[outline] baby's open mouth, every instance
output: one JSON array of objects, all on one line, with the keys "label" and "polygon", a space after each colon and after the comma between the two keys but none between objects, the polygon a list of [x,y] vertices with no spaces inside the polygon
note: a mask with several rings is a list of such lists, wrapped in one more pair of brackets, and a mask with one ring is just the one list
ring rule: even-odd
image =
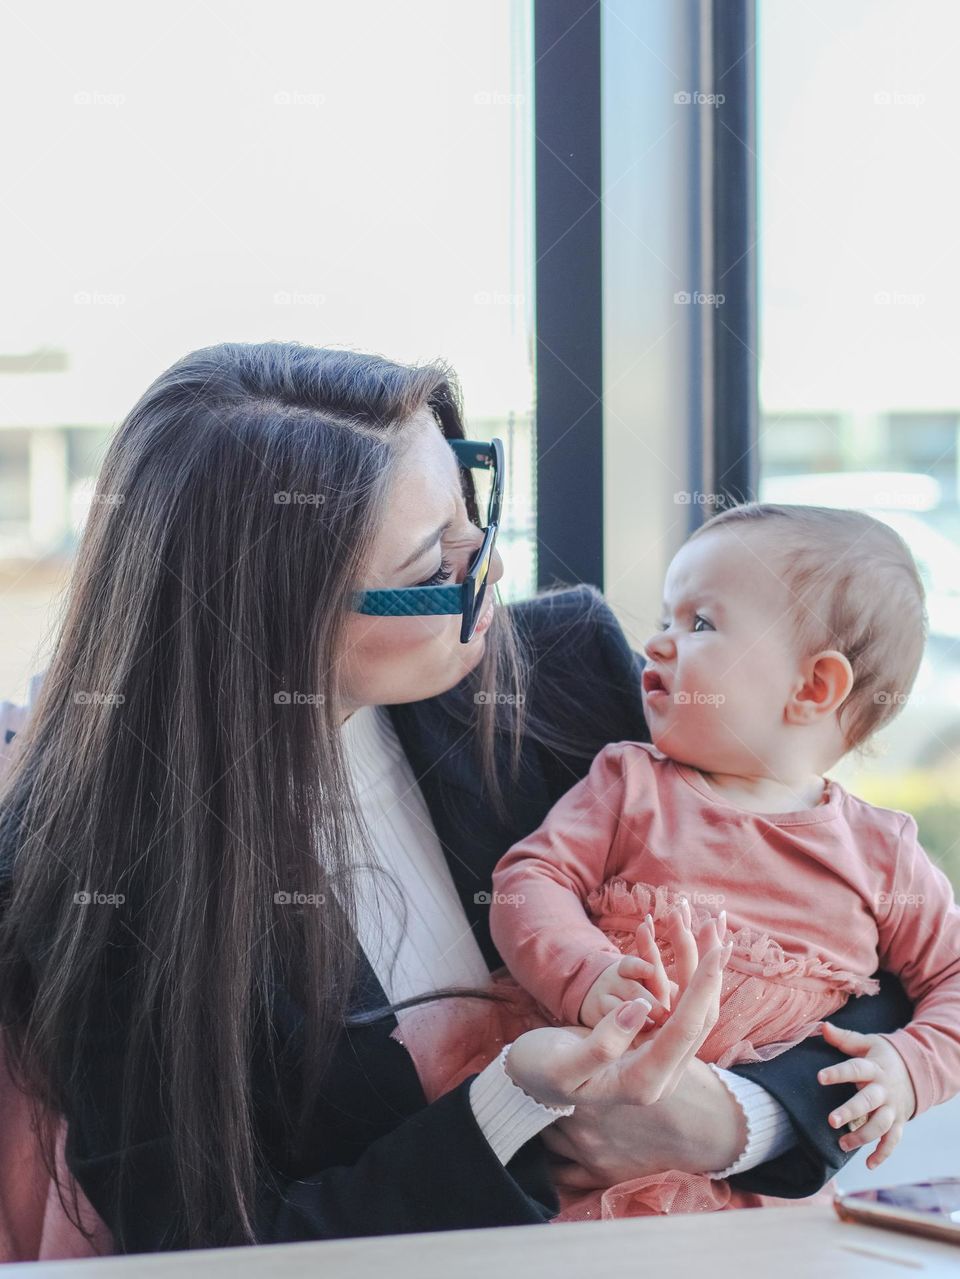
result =
[{"label": "baby's open mouth", "polygon": [[668,691],[661,676],[658,672],[647,667],[642,671],[642,689],[648,695],[660,692],[667,693]]}]

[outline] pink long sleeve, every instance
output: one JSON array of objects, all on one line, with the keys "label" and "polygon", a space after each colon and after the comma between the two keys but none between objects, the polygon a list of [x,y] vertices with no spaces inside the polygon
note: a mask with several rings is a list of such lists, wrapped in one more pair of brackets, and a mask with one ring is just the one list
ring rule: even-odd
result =
[{"label": "pink long sleeve", "polygon": [[616,840],[624,793],[623,747],[618,743],[605,748],[594,760],[588,774],[555,804],[538,830],[513,846],[497,865],[494,874],[490,925],[493,940],[514,978],[556,1017],[568,1024],[578,1024],[581,1002],[599,975],[622,955],[615,945],[590,922],[582,904],[588,893],[606,879],[609,854]]},{"label": "pink long sleeve", "polygon": [[916,1090],[918,1114],[960,1092],[960,913],[947,877],[931,862],[918,841],[916,821],[906,815],[891,889],[877,905],[880,967],[896,973],[915,1006],[914,1019],[904,1028],[885,1036],[903,1056]]}]

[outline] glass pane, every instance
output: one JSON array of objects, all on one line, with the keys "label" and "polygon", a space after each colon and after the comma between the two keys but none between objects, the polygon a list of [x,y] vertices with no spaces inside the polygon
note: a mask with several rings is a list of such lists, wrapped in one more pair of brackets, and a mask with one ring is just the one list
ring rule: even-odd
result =
[{"label": "glass pane", "polygon": [[0,631],[0,694],[22,695],[29,672],[39,669],[49,620],[42,606],[63,582],[106,437],[156,375],[185,352],[220,340],[288,339],[374,351],[406,362],[443,357],[462,378],[469,436],[505,440],[508,481],[500,545],[506,562],[504,597],[527,596],[535,586],[533,455],[532,5],[529,0],[452,4],[442,0],[360,0],[348,5],[279,3],[267,16],[249,5],[211,9],[171,0],[145,42],[141,17],[122,4],[107,3],[102,22],[66,5],[45,11],[15,0],[16,56],[8,51],[0,89],[9,121],[2,228],[5,302],[0,325],[0,564],[6,616],[19,619]]},{"label": "glass pane", "polygon": [[833,772],[851,791],[880,806],[912,812],[927,850],[960,887],[960,510],[958,500],[960,389],[956,368],[960,321],[956,300],[959,111],[954,51],[960,42],[960,5],[928,1],[908,6],[888,0],[761,0],[759,65],[761,318],[761,498],[859,507],[888,522],[903,535],[918,561],[927,591],[931,633],[921,673],[901,712],[878,738],[882,756],[860,765],[850,756]]}]

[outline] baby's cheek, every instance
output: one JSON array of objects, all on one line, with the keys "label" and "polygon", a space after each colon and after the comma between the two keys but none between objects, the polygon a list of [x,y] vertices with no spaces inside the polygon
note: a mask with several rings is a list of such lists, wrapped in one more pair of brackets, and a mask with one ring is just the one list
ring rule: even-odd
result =
[{"label": "baby's cheek", "polygon": [[665,713],[652,716],[650,726],[654,745],[668,754],[685,762],[704,767],[721,766],[723,760],[713,752],[724,752],[733,737],[723,715],[723,707],[714,700],[705,700],[708,695],[690,692],[685,701],[682,690],[679,696],[675,693]]},{"label": "baby's cheek", "polygon": [[697,743],[703,744],[705,729],[699,722],[700,718],[697,707],[691,703],[679,703],[675,701],[663,712],[651,717],[653,744],[671,756],[687,758],[696,748]]}]

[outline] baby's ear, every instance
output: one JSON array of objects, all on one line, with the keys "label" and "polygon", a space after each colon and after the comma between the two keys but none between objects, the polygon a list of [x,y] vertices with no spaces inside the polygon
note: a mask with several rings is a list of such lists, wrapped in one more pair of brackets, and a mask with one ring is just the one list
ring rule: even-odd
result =
[{"label": "baby's ear", "polygon": [[799,724],[811,723],[825,715],[831,715],[837,712],[853,688],[854,678],[852,668],[846,656],[837,650],[824,650],[804,661],[800,678],[787,705],[785,713],[788,722]]}]

